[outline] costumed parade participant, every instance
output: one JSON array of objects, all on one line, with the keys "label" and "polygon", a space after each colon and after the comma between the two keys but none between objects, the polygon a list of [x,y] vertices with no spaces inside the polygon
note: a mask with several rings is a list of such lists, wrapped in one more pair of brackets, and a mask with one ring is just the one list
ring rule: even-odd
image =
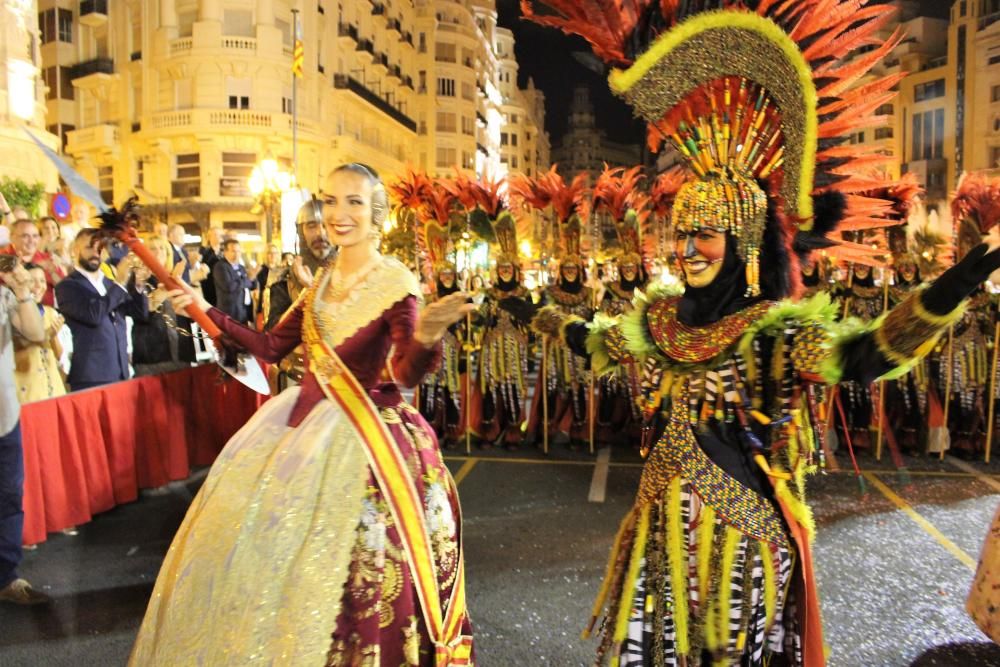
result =
[{"label": "costumed parade participant", "polygon": [[[651,211],[647,208],[648,199],[638,187],[642,176],[640,166],[627,170],[620,168],[607,168],[599,175],[593,190],[593,206],[596,212],[607,214],[614,222],[620,250],[616,260],[617,278],[606,282],[606,287],[597,312],[613,317],[631,311],[636,290],[645,290],[648,279],[646,263],[641,253],[641,226]],[[639,446],[642,415],[637,401],[641,398],[639,368],[629,365],[601,377],[598,382],[597,419],[601,440],[608,443],[616,432],[622,434]]]},{"label": "costumed parade participant", "polygon": [[473,394],[469,402],[481,400],[481,406],[468,405],[472,415],[481,414],[479,433],[482,446],[502,445],[510,449],[518,449],[523,439],[523,402],[526,396],[526,381],[528,358],[528,329],[499,306],[500,301],[511,296],[530,300],[530,292],[523,284],[518,250],[516,221],[500,194],[501,182],[485,179],[480,183],[460,175],[447,185],[465,209],[470,221],[470,227],[479,237],[496,242],[496,280],[486,290],[476,318],[481,323],[482,337],[478,361],[478,389],[482,399]]},{"label": "costumed parade participant", "polygon": [[[420,387],[420,411],[439,435],[445,448],[456,447],[463,432],[462,400],[465,366],[463,358],[464,322],[459,322],[450,326],[443,336],[441,361],[436,370],[426,376]],[[433,218],[423,222],[424,243],[427,261],[432,271],[434,290],[428,302],[432,302],[461,291],[457,283],[455,265],[447,260],[448,234]]]},{"label": "costumed parade participant", "polygon": [[[297,216],[297,235],[300,252],[293,257],[291,264],[269,272],[268,286],[264,293],[263,314],[264,330],[272,330],[303,292],[311,286],[315,274],[337,256],[335,250],[329,241],[322,220],[322,206],[318,199],[312,198],[301,206]],[[305,370],[304,348],[300,344],[282,360],[269,368],[269,381],[275,394],[291,384],[301,383]]]},{"label": "costumed parade participant", "polygon": [[644,288],[649,278],[644,258],[641,253],[640,237],[641,225],[650,212],[646,207],[648,199],[639,188],[639,182],[642,178],[641,167],[637,166],[626,171],[624,168],[607,168],[599,175],[593,190],[593,206],[596,212],[605,213],[613,219],[620,250],[615,262],[617,270],[617,279],[607,282],[605,291],[599,307],[600,312],[614,317],[630,310],[635,290]]},{"label": "costumed parade participant", "polygon": [[[991,387],[995,401],[996,393],[995,382],[991,382],[990,375],[997,317],[997,298],[981,285],[971,297],[969,307],[961,320],[955,324],[949,348],[942,351],[944,366],[951,375],[940,383],[950,390],[950,401],[946,409],[950,448],[963,456],[971,457],[982,455],[985,445]],[[954,226],[955,254],[958,261],[983,241],[985,236],[1000,219],[1000,180],[967,173],[962,177],[952,198],[951,210]]]},{"label": "costumed parade participant", "polygon": [[[920,442],[920,430],[927,420],[926,413],[927,372],[929,356],[916,364],[911,372],[892,382],[883,383],[885,393],[884,406],[886,437],[897,439],[901,449],[922,453],[923,447]],[[891,274],[892,281],[888,288],[888,306],[894,307],[905,301],[922,283],[919,266],[908,240],[906,226],[901,225],[888,229],[889,248],[892,254]]]},{"label": "costumed parade participant", "polygon": [[[547,307],[534,316],[534,328],[589,356],[597,372],[607,372],[623,362],[653,366],[660,374],[658,401],[668,420],[644,466],[635,504],[620,526],[593,619],[603,617],[598,661],[626,667],[650,665],[824,665],[825,657],[810,546],[814,526],[805,496],[805,475],[820,465],[825,385],[848,379],[866,383],[906,371],[962,312],[962,301],[1000,262],[1000,252],[980,246],[928,288],[916,293],[870,327],[840,325],[825,293],[801,303],[782,300],[798,291],[798,256],[815,249],[861,198],[850,175],[865,166],[856,146],[844,146],[841,136],[870,121],[869,113],[891,95],[892,79],[877,79],[856,90],[848,88],[899,42],[898,34],[844,68],[838,59],[870,44],[889,7],[875,6],[859,12],[856,2],[758,2],[755,10],[681,11],[677,3],[546,2],[544,17],[533,12],[540,3],[525,3],[526,17],[581,35],[614,67],[609,83],[650,124],[654,150],[667,137],[695,177],[679,191],[673,208],[674,247],[684,278],[684,289],[654,288],[624,317],[583,323]],[[507,307],[519,312],[525,305],[512,300]]]},{"label": "costumed parade participant", "polygon": [[[867,324],[877,319],[884,311],[883,287],[875,284],[873,266],[863,263],[850,263],[845,281],[834,286],[834,295],[840,317],[845,320],[849,318]],[[848,441],[855,447],[867,449],[874,443],[875,438],[871,430],[875,428],[874,408],[877,403],[868,383],[847,380],[840,383],[836,399],[840,404],[833,408],[841,415],[835,422],[840,429],[847,429],[847,433],[841,433],[841,441]]]},{"label": "costumed parade participant", "polygon": [[[436,361],[443,332],[467,313],[464,294],[454,294],[419,310],[419,282],[400,262],[379,254],[376,239],[389,209],[383,184],[369,167],[352,162],[337,168],[325,180],[322,194],[324,226],[340,253],[334,265],[321,269],[277,326],[268,332],[256,332],[211,309],[207,313],[230,340],[267,362],[276,362],[302,342],[307,350],[304,382],[268,401],[223,449],[179,528],[163,564],[131,657],[130,665],[246,664],[455,666],[472,664],[472,637],[466,609],[457,493],[427,423],[402,399],[397,385],[380,381],[387,360],[401,383],[413,387]],[[209,305],[189,289],[170,292],[176,310]]]},{"label": "costumed parade participant", "polygon": [[269,272],[268,285],[264,300],[264,329],[268,330],[274,327],[285,313],[295,302],[303,291],[311,286],[314,275],[336,257],[336,251],[330,243],[322,221],[322,206],[320,200],[311,198],[301,206],[297,215],[297,236],[299,252],[293,256],[291,263]]},{"label": "costumed parade participant", "polygon": [[[457,202],[448,188],[439,186],[423,173],[408,169],[405,175],[389,186],[398,216],[410,216],[424,277],[429,287],[428,303],[449,295],[460,292],[455,265],[448,260],[448,249],[450,241],[447,230]],[[443,447],[449,449],[457,446],[464,420],[461,409],[464,404],[465,363],[462,357],[464,332],[461,323],[452,324],[443,336],[441,361],[433,372],[426,375],[417,392],[419,411],[434,429]]]},{"label": "costumed parade participant", "polygon": [[[593,289],[586,285],[585,262],[581,254],[582,219],[589,219],[585,201],[586,176],[580,173],[567,184],[554,167],[534,181],[533,194],[524,201],[539,211],[551,206],[551,222],[560,243],[556,256],[557,270],[555,280],[542,291],[542,302],[551,304],[564,313],[589,319],[595,308]],[[589,440],[590,374],[585,361],[561,346],[546,346],[539,373],[528,430],[536,443],[546,443],[545,428],[549,436],[560,436],[568,440],[571,448],[582,447]]]}]

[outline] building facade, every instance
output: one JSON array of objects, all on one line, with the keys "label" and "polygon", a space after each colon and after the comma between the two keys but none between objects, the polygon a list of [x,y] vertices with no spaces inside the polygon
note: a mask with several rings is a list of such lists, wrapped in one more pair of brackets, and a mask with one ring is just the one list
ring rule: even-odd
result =
[{"label": "building facade", "polygon": [[552,150],[552,158],[558,165],[559,171],[566,179],[582,171],[591,173],[594,177],[603,170],[604,165],[631,167],[641,162],[642,154],[640,145],[618,143],[608,140],[604,131],[597,128],[594,109],[587,86],[576,86],[574,90],[567,130],[561,140]]},{"label": "building facade", "polygon": [[873,75],[896,74],[901,75],[896,98],[878,107],[885,123],[856,132],[852,140],[892,154],[893,159],[882,169],[893,177],[912,172],[926,189],[925,202],[928,208],[943,213],[947,199],[963,172],[985,172],[1000,174],[1000,0],[956,0],[951,3],[949,19],[922,16],[919,3],[909,0],[894,0],[898,11],[894,23],[886,28],[883,38],[898,28],[904,32],[904,39]]},{"label": "building facade", "polygon": [[[499,170],[503,99],[497,84],[500,60],[495,51],[496,12],[494,0],[319,0],[307,3],[288,0],[137,0],[39,0],[38,16],[44,32],[54,25],[54,38],[42,44],[49,126],[85,177],[100,185],[107,201],[119,202],[135,191],[163,219],[184,224],[192,234],[213,225],[256,236],[261,222],[246,180],[255,165],[269,157],[294,174],[300,186],[316,193],[322,175],[341,162],[365,162],[389,180],[411,164],[434,173],[450,173],[455,165],[478,172]],[[296,22],[304,51],[301,78],[292,75]]]},{"label": "building facade", "polygon": [[35,0],[20,0],[0,4],[0,99],[0,168],[0,176],[23,181],[29,184],[41,182],[50,193],[58,187],[57,173],[54,167],[21,128],[26,128],[52,149],[56,149],[59,141],[46,130],[45,90],[42,79],[40,44],[41,36],[37,19],[38,12]]},{"label": "building facade", "polygon": [[518,65],[514,52],[514,36],[508,28],[496,28],[495,51],[499,60],[498,83],[501,99],[501,111],[503,122],[500,138],[500,159],[502,171],[535,176],[546,171],[551,166],[549,137],[545,129],[544,93],[535,87],[533,81],[529,78],[525,89],[518,88]]}]

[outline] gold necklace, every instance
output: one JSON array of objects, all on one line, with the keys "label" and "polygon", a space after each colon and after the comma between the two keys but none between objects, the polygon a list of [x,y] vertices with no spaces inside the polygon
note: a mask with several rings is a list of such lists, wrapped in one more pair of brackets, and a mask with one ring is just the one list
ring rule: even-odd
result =
[{"label": "gold necklace", "polygon": [[[370,271],[381,261],[382,255],[376,255],[358,270],[346,278],[341,273],[338,266],[334,266],[330,274],[330,278],[323,301],[336,303],[342,301],[349,291],[365,278]],[[348,283],[347,278],[353,278]]]}]

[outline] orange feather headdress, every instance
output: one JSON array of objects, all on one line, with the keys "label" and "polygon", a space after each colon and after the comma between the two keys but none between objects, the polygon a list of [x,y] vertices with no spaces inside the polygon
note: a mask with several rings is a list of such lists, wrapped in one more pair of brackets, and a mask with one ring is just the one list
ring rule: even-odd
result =
[{"label": "orange feather headdress", "polygon": [[831,243],[826,238],[842,220],[879,226],[894,224],[892,212],[865,193],[883,184],[868,174],[887,159],[872,148],[844,144],[848,134],[885,121],[874,111],[893,97],[900,73],[860,83],[902,39],[898,30],[887,39],[877,37],[897,9],[891,5],[858,0],[618,0],[521,0],[525,18],[584,37],[610,69],[609,84],[648,124],[648,143],[654,151],[669,142],[680,155],[693,177],[677,191],[673,205],[673,224],[694,228],[709,226],[731,234],[747,270],[748,293],[780,298],[798,291],[798,258]]}]

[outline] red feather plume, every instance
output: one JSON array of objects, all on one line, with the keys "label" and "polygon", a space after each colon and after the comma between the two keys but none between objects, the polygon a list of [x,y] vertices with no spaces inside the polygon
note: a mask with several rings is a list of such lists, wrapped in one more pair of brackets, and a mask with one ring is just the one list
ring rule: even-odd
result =
[{"label": "red feather plume", "polygon": [[638,213],[648,199],[639,191],[639,182],[645,178],[640,165],[627,169],[623,167],[610,167],[605,163],[605,168],[597,178],[593,191],[593,205],[596,210],[607,212],[615,221],[622,221],[629,209],[635,209]]},{"label": "red feather plume", "polygon": [[557,172],[554,164],[551,169],[537,179],[537,189],[553,208],[559,222],[567,221],[573,213],[577,213],[582,218],[586,219],[585,196],[587,188],[587,173],[578,173],[568,185]]},{"label": "red feather plume", "polygon": [[951,203],[951,212],[955,221],[966,219],[972,221],[983,235],[987,234],[1000,220],[1000,178],[990,178],[977,174],[966,174],[961,178]]},{"label": "red feather plume", "polygon": [[391,184],[388,189],[391,197],[399,206],[413,210],[419,210],[423,203],[424,199],[431,187],[430,181],[426,173],[415,170],[409,165],[403,176]]}]

